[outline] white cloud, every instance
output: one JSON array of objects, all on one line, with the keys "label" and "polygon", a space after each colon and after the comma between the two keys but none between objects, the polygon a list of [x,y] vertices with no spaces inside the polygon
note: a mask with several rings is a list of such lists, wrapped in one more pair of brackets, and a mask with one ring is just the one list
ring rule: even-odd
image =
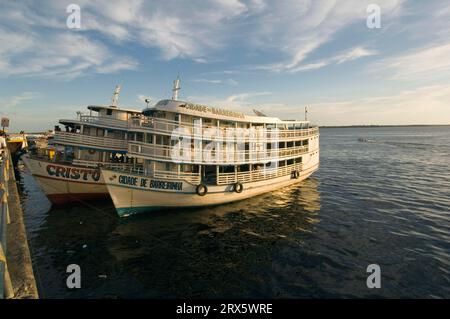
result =
[{"label": "white cloud", "polygon": [[[309,105],[309,112],[313,120],[323,125],[387,124],[450,124],[450,85],[434,85],[432,86],[424,86],[402,91],[397,94],[382,96],[369,97],[344,101],[338,101],[322,103],[314,103]],[[286,107],[283,111],[287,114],[293,114],[292,109]]]},{"label": "white cloud", "polygon": [[365,48],[361,47],[356,47],[348,52],[337,57],[337,63],[340,64],[345,62],[350,61],[364,57],[373,56],[379,54],[374,50],[369,50]]},{"label": "white cloud", "polygon": [[237,110],[245,112],[251,111],[252,107],[256,105],[261,105],[256,101],[260,97],[267,96],[272,94],[272,92],[260,91],[262,92],[249,92],[239,93],[228,96],[224,98],[220,98],[215,96],[188,96],[187,100],[191,101],[195,101],[197,103],[209,105],[219,107]]},{"label": "white cloud", "polygon": [[[264,13],[258,20],[260,27],[253,40],[254,44],[263,50],[280,50],[286,58],[278,62],[260,65],[255,67],[256,69],[280,72],[293,72],[313,69],[329,64],[325,62],[305,62],[315,51],[323,45],[332,41],[337,33],[358,22],[364,29],[367,16],[366,7],[374,1],[358,0],[330,1],[326,0],[310,1],[306,0],[278,1],[271,6],[271,10]],[[387,21],[405,1],[401,0],[381,0],[376,2],[382,8],[383,16],[383,21]],[[354,51],[353,55],[349,56],[340,63],[360,57],[366,56],[364,51]],[[332,58],[326,58],[323,60],[332,60]]]},{"label": "white cloud", "polygon": [[373,64],[369,68],[369,72],[383,78],[387,77],[394,80],[410,81],[411,80],[426,80],[431,78],[442,77],[444,76],[448,78],[450,74],[450,43],[445,43],[418,49],[408,53],[392,57],[386,58]]},{"label": "white cloud", "polygon": [[289,69],[287,73],[294,73],[307,71],[319,69],[334,63],[339,64],[365,57],[376,55],[378,54],[376,51],[367,49],[362,47],[356,47],[332,57],[316,62],[311,63],[307,64],[301,64],[294,68]]},{"label": "white cloud", "polygon": [[[93,41],[82,35],[76,32],[72,33],[58,33],[51,35],[46,35],[31,33],[26,35],[22,35],[15,33],[9,33],[0,28],[0,41],[9,44],[0,49],[0,72],[2,77],[14,75],[48,77],[64,79],[70,79],[90,72],[105,73],[111,73],[123,70],[134,69],[138,63],[131,58],[117,56],[110,52],[107,47],[99,42]],[[10,45],[15,42],[18,45]]]},{"label": "white cloud", "polygon": [[208,96],[193,96],[188,99],[200,103],[242,111],[247,114],[251,114],[251,110],[255,108],[270,116],[274,116],[284,119],[304,119],[304,106],[308,106],[309,119],[315,124],[324,125],[358,125],[362,124],[373,125],[386,124],[390,125],[425,124],[443,124],[450,125],[450,85],[433,85],[431,86],[423,86],[393,94],[381,96],[369,96],[364,98],[319,102],[312,103],[299,100],[294,104],[286,102],[280,102],[274,103],[266,98],[257,99],[272,94],[268,92],[252,92],[236,94],[223,98]]},{"label": "white cloud", "polygon": [[0,102],[0,113],[3,114],[8,114],[12,110],[18,106],[22,106],[24,102],[42,97],[42,94],[38,92],[23,92],[21,94],[1,99]]},{"label": "white cloud", "polygon": [[220,84],[237,85],[238,83],[239,82],[231,78],[223,80],[221,79],[205,79],[202,78],[198,79],[194,79],[193,81],[195,82],[213,84]]}]

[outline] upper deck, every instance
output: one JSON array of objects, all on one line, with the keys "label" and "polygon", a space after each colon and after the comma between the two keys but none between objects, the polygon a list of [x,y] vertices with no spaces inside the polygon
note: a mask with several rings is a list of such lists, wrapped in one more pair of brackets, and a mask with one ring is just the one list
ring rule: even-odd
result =
[{"label": "upper deck", "polygon": [[141,111],[132,109],[128,109],[120,108],[113,106],[100,106],[92,105],[87,107],[90,111],[88,114],[80,112],[77,112],[77,118],[73,119],[62,119],[58,122],[64,125],[86,125],[104,128],[127,130],[132,122],[134,118],[139,117],[142,113]]},{"label": "upper deck", "polygon": [[241,112],[199,104],[182,101],[170,100],[167,99],[159,101],[154,107],[143,109],[142,115],[151,116],[157,111],[167,112],[181,114],[198,118],[202,118],[243,123],[256,124],[282,124],[291,125],[293,124],[301,126],[302,125],[306,127],[309,122],[300,120],[282,120],[276,117],[260,116],[251,116]]}]

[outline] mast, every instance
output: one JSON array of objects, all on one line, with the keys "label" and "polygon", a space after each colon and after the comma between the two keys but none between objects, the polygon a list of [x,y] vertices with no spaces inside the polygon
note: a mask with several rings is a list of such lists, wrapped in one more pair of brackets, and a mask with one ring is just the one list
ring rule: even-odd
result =
[{"label": "mast", "polygon": [[112,99],[112,103],[111,106],[113,107],[117,107],[118,101],[119,96],[121,88],[121,85],[117,85],[114,92]]},{"label": "mast", "polygon": [[173,90],[172,100],[178,100],[178,91],[181,89],[180,84],[180,79],[178,75],[175,81],[174,79],[173,86],[172,92]]}]

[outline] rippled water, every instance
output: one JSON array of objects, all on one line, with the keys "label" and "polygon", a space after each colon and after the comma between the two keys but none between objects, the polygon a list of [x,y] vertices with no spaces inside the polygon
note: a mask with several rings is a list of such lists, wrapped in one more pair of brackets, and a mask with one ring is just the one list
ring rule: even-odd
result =
[{"label": "rippled water", "polygon": [[[118,218],[110,201],[53,209],[32,178],[22,170],[22,197],[33,262],[41,296],[47,298],[87,298],[102,297],[115,298],[226,297],[276,297],[280,298],[339,297],[422,297],[429,298],[450,297],[450,127],[406,127],[402,128],[321,129],[321,168],[314,176],[298,185],[240,202],[207,209],[183,209],[140,215],[124,219]],[[74,262],[82,268],[82,289],[72,291],[66,288],[66,266]],[[381,266],[381,289],[368,289],[366,285],[366,266],[374,263]],[[366,138],[366,142],[359,142],[357,138]]]}]

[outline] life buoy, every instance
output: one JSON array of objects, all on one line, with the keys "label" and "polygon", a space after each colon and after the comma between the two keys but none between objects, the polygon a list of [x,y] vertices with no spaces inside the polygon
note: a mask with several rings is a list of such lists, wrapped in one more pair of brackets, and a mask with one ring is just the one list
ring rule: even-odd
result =
[{"label": "life buoy", "polygon": [[199,184],[198,186],[197,184],[196,191],[197,195],[201,196],[205,196],[207,194],[208,190],[207,186],[203,184]]},{"label": "life buoy", "polygon": [[89,148],[88,153],[92,155],[95,154],[96,151],[94,149],[90,149]]},{"label": "life buoy", "polygon": [[300,173],[298,171],[294,171],[293,170],[292,175],[294,179],[298,179],[300,177]]},{"label": "life buoy", "polygon": [[233,185],[233,189],[236,193],[240,193],[242,192],[244,187],[243,187],[242,183],[238,182],[237,182]]}]

